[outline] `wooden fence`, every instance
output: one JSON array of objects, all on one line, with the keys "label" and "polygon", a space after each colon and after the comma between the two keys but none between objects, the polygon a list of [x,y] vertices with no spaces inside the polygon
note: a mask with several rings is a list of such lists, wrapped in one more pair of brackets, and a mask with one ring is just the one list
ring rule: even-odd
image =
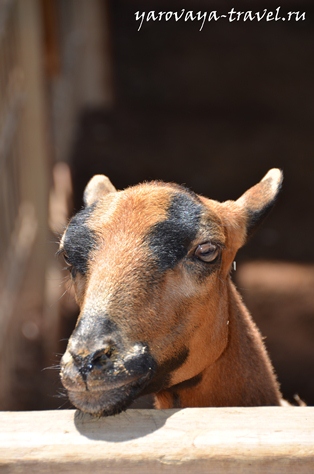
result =
[{"label": "wooden fence", "polygon": [[141,472],[146,474],[159,472],[188,474],[215,473],[275,474],[284,473],[312,474],[314,470],[314,407],[254,407],[250,408],[194,408],[178,410],[130,410],[117,416],[99,419],[70,410],[49,412],[14,412],[0,413],[0,473],[10,473],[31,472],[35,474],[46,472],[71,473],[136,473]]}]

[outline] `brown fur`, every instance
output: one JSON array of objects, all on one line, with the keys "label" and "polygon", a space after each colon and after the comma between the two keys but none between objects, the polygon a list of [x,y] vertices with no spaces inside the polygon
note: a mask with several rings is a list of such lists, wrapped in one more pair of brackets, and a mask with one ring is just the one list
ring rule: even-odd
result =
[{"label": "brown fur", "polygon": [[[107,401],[108,384],[114,383],[112,372],[86,365],[83,379],[81,361],[105,347],[108,352],[112,347],[116,350],[109,358],[116,376],[124,373],[128,384],[131,372],[126,369],[125,360],[138,350],[137,343],[142,340],[157,366],[156,373],[171,361],[177,361],[177,366],[171,366],[160,388],[155,390],[156,407],[161,408],[201,406],[234,406],[279,405],[281,395],[260,335],[230,279],[230,271],[236,252],[245,243],[247,231],[274,201],[279,189],[282,177],[278,170],[272,170],[261,182],[243,195],[239,200],[220,203],[201,197],[192,197],[203,206],[195,238],[189,244],[186,255],[172,268],[159,275],[145,238],[153,227],[165,221],[172,197],[183,190],[179,187],[156,182],[142,184],[118,193],[100,177],[93,178],[84,193],[87,207],[97,202],[87,224],[98,244],[88,256],[88,269],[85,275],[78,274],[73,278],[78,302],[80,306],[80,319],[89,328],[106,316],[119,328],[113,336],[102,335],[87,343],[88,329],[74,334],[63,358],[61,376],[73,402],[84,411],[111,414],[125,408],[123,404]],[[221,248],[220,267],[209,273],[210,264],[195,262],[195,247],[209,239]],[[99,389],[106,402],[99,402]],[[127,390],[123,382],[119,391]],[[103,405],[110,408],[101,410]]]}]

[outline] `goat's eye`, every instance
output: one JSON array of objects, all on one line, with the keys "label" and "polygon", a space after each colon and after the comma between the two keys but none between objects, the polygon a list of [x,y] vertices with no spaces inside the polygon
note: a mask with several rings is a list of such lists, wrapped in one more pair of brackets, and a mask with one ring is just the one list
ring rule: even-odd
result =
[{"label": "goat's eye", "polygon": [[219,254],[219,249],[216,245],[209,242],[208,242],[198,245],[198,246],[195,251],[195,255],[199,260],[210,263],[215,261],[217,258]]}]

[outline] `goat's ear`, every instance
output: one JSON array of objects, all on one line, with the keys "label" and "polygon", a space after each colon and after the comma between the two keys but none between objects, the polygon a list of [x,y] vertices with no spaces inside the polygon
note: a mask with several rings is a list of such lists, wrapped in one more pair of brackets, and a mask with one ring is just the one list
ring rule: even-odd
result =
[{"label": "goat's ear", "polygon": [[269,213],[275,202],[282,185],[283,175],[282,171],[278,169],[270,169],[268,172],[260,182],[245,192],[236,202],[237,206],[239,206],[246,217],[246,231],[247,237],[250,237],[255,230]]},{"label": "goat's ear", "polygon": [[88,183],[84,191],[84,196],[83,198],[85,206],[88,207],[107,194],[112,192],[116,192],[115,188],[112,184],[107,176],[103,175],[94,175]]}]

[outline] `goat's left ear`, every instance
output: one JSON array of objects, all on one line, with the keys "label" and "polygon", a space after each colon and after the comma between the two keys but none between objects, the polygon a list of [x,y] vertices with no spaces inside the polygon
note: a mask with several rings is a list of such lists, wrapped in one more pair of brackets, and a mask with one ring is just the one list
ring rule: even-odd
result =
[{"label": "goat's left ear", "polygon": [[283,177],[282,171],[278,169],[270,169],[268,172],[260,182],[248,190],[236,201],[236,205],[239,206],[246,217],[246,229],[247,237],[250,237],[255,230],[269,213],[275,202],[282,185]]},{"label": "goat's left ear", "polygon": [[99,199],[107,194],[112,192],[116,192],[116,188],[112,184],[108,177],[104,175],[94,175],[90,180],[85,188],[84,193],[83,200],[86,207],[89,207]]}]

